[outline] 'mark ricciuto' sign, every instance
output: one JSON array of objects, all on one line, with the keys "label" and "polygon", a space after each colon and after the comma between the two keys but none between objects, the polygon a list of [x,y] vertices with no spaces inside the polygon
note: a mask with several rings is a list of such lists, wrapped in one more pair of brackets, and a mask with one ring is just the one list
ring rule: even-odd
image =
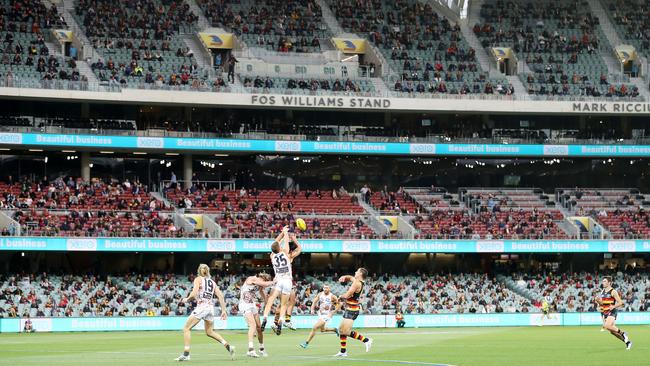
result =
[{"label": "'mark ricciuto' sign", "polygon": [[609,113],[650,113],[650,103],[627,102],[605,103],[582,103],[574,102],[572,108],[573,112],[586,112]]}]

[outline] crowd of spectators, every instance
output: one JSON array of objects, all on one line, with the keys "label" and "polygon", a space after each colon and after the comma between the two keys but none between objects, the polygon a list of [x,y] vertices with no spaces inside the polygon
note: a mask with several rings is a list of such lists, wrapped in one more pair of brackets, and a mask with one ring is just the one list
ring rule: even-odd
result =
[{"label": "crowd of spectators", "polygon": [[[411,275],[372,274],[367,282],[361,304],[364,314],[393,314],[400,312],[404,314],[513,313],[538,313],[542,299],[548,299],[554,312],[598,312],[597,306],[593,301],[601,290],[599,273],[564,273],[544,272],[518,273],[501,281],[487,274],[460,273],[456,274],[430,274],[417,272]],[[189,293],[194,275],[186,276],[156,273],[132,273],[112,276],[41,274],[0,276],[0,317],[147,316],[184,316],[190,314],[194,304],[181,304],[180,299]],[[617,273],[613,281],[624,302],[623,311],[650,311],[650,279],[646,273]],[[309,314],[313,296],[326,284],[330,285],[335,296],[345,292],[344,286],[336,281],[339,274],[333,272],[315,275],[300,275],[297,279],[298,300],[293,314]],[[228,315],[238,315],[239,290],[246,276],[221,273],[216,277],[218,285],[224,293]],[[516,287],[524,291],[523,296],[512,291]]]},{"label": "crowd of spectators", "polygon": [[343,188],[335,190],[323,191],[319,189],[311,190],[286,189],[278,190],[260,190],[256,188],[248,189],[244,187],[237,190],[222,190],[206,187],[203,183],[198,183],[187,189],[171,186],[167,188],[166,195],[169,200],[175,203],[177,207],[187,209],[195,209],[207,212],[221,212],[225,215],[235,212],[248,212],[269,214],[274,213],[313,214],[326,214],[349,215],[360,214],[365,211],[358,203],[355,196],[349,195]]},{"label": "crowd of spectators", "polygon": [[[544,299],[548,299],[553,310],[561,312],[598,312],[598,305],[593,300],[599,296],[602,289],[601,282],[602,278],[598,273],[578,272],[566,273],[542,272],[535,274],[520,273],[512,276],[510,280],[520,288],[529,291],[537,303]],[[613,286],[619,293],[623,301],[622,311],[650,311],[650,279],[647,274],[637,273],[624,273],[618,272],[613,278]]]},{"label": "crowd of spectators", "polygon": [[35,210],[107,210],[130,211],[156,211],[168,209],[161,202],[150,196],[146,186],[137,181],[132,182],[127,179],[121,182],[116,181],[104,182],[98,179],[87,182],[75,177],[60,177],[51,181],[46,177],[39,181],[32,181],[26,178],[15,182],[10,175],[8,181],[0,183],[0,209],[7,210],[17,209],[26,211]]},{"label": "crowd of spectators", "polygon": [[7,72],[4,76],[5,84],[11,84],[17,78],[35,78],[46,81],[54,80],[87,81],[79,73],[74,59],[62,60],[54,56],[46,44],[45,34],[55,28],[67,28],[66,24],[55,6],[46,7],[42,1],[19,0],[0,2],[0,28],[3,45],[0,49],[0,67]]},{"label": "crowd of spectators", "polygon": [[471,214],[466,210],[434,210],[428,213],[417,215],[413,221],[413,225],[419,232],[418,237],[425,239],[470,239],[474,240],[483,239],[568,239],[567,234],[557,225],[556,221],[564,219],[559,211],[546,211],[517,209],[501,210],[498,205],[492,210],[483,209],[477,214]]},{"label": "crowd of spectators", "polygon": [[367,185],[361,188],[361,193],[366,202],[382,213],[411,215],[420,213],[422,211],[422,207],[401,187],[396,191],[391,191],[385,186],[380,190],[374,191]]},{"label": "crowd of spectators", "polygon": [[622,210],[618,208],[610,211],[604,209],[598,210],[591,210],[590,215],[600,223],[617,239],[637,239],[650,238],[650,216],[643,207],[638,206],[631,210]]},{"label": "crowd of spectators", "polygon": [[223,26],[250,43],[280,52],[319,52],[321,47],[321,40],[329,35],[325,24],[322,20],[322,10],[315,0],[267,0],[263,2],[243,1],[234,1],[198,0],[198,4],[215,26]]},{"label": "crowd of spectators", "polygon": [[94,47],[102,55],[90,66],[100,81],[113,86],[133,84],[155,88],[172,87],[206,90],[227,86],[223,79],[208,80],[199,68],[192,51],[179,38],[179,30],[195,29],[199,17],[191,11],[189,5],[181,0],[149,0],[135,3],[130,1],[80,0],[76,5],[75,14]]},{"label": "crowd of spectators", "polygon": [[[284,226],[295,226],[295,216],[291,213],[284,213],[278,212],[268,213],[261,210],[257,212],[239,213],[228,212],[222,215],[217,221],[224,231],[221,237],[242,238],[268,238],[281,232]],[[335,238],[358,239],[374,239],[379,237],[366,223],[362,217],[344,216],[317,216],[315,217],[302,217],[306,223],[307,229],[299,234],[301,238],[310,239],[326,239]]]},{"label": "crowd of spectators", "polygon": [[[108,276],[83,275],[79,276],[67,275],[60,276],[44,273],[39,274],[0,276],[0,317],[145,316],[184,316],[190,313],[194,305],[181,303],[180,299],[189,293],[194,275],[184,276],[168,274],[131,274]],[[494,278],[484,274],[417,274],[406,276],[373,274],[368,280],[362,300],[362,309],[365,314],[393,314],[398,310],[405,314],[529,312],[534,310],[529,301],[509,290]],[[294,314],[309,314],[314,295],[322,289],[323,284],[330,284],[333,294],[340,295],[345,291],[344,285],[337,282],[338,273],[297,276],[297,301]],[[217,283],[224,293],[228,315],[238,315],[239,290],[246,276],[223,273],[216,276]]]},{"label": "crowd of spectators", "polygon": [[650,22],[647,15],[650,10],[648,2],[628,0],[608,0],[607,5],[610,15],[618,29],[619,33],[625,41],[630,41],[636,48],[639,51],[647,56],[650,55]]},{"label": "crowd of spectators", "polygon": [[110,210],[86,211],[67,211],[51,212],[47,210],[37,210],[25,211],[17,210],[13,217],[21,226],[21,234],[31,236],[56,236],[79,237],[199,237],[204,235],[204,231],[187,231],[181,227],[177,227],[170,213],[134,211],[123,212]]},{"label": "crowd of spectators", "polygon": [[479,94],[497,94],[508,95],[514,92],[513,87],[500,81],[490,80],[482,70],[476,59],[476,51],[463,39],[459,24],[454,24],[436,12],[431,5],[411,0],[401,0],[390,3],[372,0],[356,1],[347,0],[331,2],[331,8],[344,29],[367,36],[369,40],[378,46],[393,68],[399,71],[400,79],[392,86],[395,91],[410,93]]},{"label": "crowd of spectators", "polygon": [[501,0],[485,2],[481,9],[482,22],[474,25],[473,31],[482,42],[483,47],[511,47],[517,54],[522,55],[532,72],[527,75],[520,75],[530,95],[557,96],[578,95],[596,97],[636,98],[640,95],[637,87],[623,84],[617,85],[610,83],[607,76],[607,67],[599,53],[600,40],[604,37],[599,25],[599,19],[587,10],[590,6],[578,5],[572,1],[542,1],[530,3],[509,2]]}]

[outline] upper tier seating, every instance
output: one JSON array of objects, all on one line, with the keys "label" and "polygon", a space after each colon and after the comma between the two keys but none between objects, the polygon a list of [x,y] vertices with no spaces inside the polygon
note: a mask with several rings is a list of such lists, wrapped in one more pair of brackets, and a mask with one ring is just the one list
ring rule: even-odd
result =
[{"label": "upper tier seating", "polygon": [[77,20],[101,56],[99,60],[93,60],[92,67],[100,81],[115,85],[145,88],[187,88],[204,90],[225,87],[226,83],[220,78],[209,80],[202,69],[200,70],[193,54],[180,37],[180,30],[195,30],[198,16],[191,11],[189,5],[181,0],[148,0],[137,2],[126,0],[80,0],[76,3],[75,14]]},{"label": "upper tier seating", "polygon": [[505,80],[492,80],[477,62],[475,52],[463,38],[459,25],[453,24],[447,19],[435,12],[431,5],[415,0],[399,0],[395,1],[375,0],[356,1],[350,0],[330,1],[330,7],[345,30],[365,36],[379,48],[389,62],[390,66],[400,74],[400,79],[390,86],[396,91],[410,93],[457,94],[512,94],[513,90]]},{"label": "upper tier seating", "polygon": [[321,52],[321,47],[328,43],[332,35],[322,19],[322,10],[315,0],[266,0],[262,2],[250,0],[198,0],[197,2],[214,26],[222,26],[239,36],[251,47],[255,46],[281,52]]},{"label": "upper tier seating", "polygon": [[519,74],[529,94],[545,95],[579,95],[597,97],[605,96],[610,97],[633,98],[639,95],[638,89],[632,85],[614,83],[608,79],[608,68],[598,52],[606,38],[599,26],[599,19],[589,12],[589,7],[586,1],[577,2],[567,0],[553,1],[549,0],[520,2],[497,0],[490,0],[483,4],[481,10],[482,23],[474,25],[474,31],[481,40],[484,47],[511,47],[517,54],[520,60],[525,60],[532,72]]}]

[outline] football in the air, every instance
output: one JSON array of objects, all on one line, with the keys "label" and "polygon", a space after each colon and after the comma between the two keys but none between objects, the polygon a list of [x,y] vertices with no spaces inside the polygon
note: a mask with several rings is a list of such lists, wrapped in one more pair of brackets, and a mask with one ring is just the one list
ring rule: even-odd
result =
[{"label": "football in the air", "polygon": [[299,230],[304,231],[307,229],[307,226],[304,220],[300,218],[296,220],[296,226]]}]

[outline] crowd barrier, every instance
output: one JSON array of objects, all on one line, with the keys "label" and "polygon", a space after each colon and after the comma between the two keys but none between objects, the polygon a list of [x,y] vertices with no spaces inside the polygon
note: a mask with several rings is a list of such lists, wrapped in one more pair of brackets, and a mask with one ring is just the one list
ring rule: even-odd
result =
[{"label": "crowd barrier", "polygon": [[0,145],[32,147],[61,147],[113,149],[131,149],[218,152],[295,153],[314,153],[378,155],[423,156],[496,156],[519,157],[598,157],[611,158],[634,157],[650,157],[650,146],[644,145],[577,145],[511,144],[469,144],[399,143],[306,141],[194,138],[156,137],[51,134],[43,133],[6,133],[0,133]]},{"label": "crowd barrier", "polygon": [[[91,318],[32,318],[33,327],[39,332],[76,332],[99,331],[158,331],[181,330],[187,318],[174,316],[166,317],[113,317]],[[492,314],[450,314],[404,315],[407,328],[452,327],[489,327],[512,326],[538,326],[541,313],[494,313]],[[603,324],[599,313],[558,313],[551,315],[551,319],[544,319],[544,325],[567,326],[590,326]],[[396,328],[394,315],[361,315],[355,322],[355,328]],[[617,324],[634,325],[650,325],[650,312],[621,312],[618,316]],[[226,330],[241,330],[247,328],[242,316],[233,316],[224,321],[215,317],[215,329]],[[24,325],[25,319],[11,318],[0,319],[0,333],[20,332]],[[318,318],[314,316],[293,316],[292,321],[298,329],[310,329]],[[338,315],[331,320],[331,326],[338,326],[342,317]],[[196,329],[202,330],[202,322]]]},{"label": "crowd barrier", "polygon": [[[640,252],[650,252],[650,240],[352,240],[306,239],[301,241],[304,252],[323,253],[573,253]],[[111,238],[47,237],[0,237],[0,250],[31,251],[97,251],[120,252],[235,252],[262,253],[270,251],[271,239],[204,239],[182,238]]]}]

